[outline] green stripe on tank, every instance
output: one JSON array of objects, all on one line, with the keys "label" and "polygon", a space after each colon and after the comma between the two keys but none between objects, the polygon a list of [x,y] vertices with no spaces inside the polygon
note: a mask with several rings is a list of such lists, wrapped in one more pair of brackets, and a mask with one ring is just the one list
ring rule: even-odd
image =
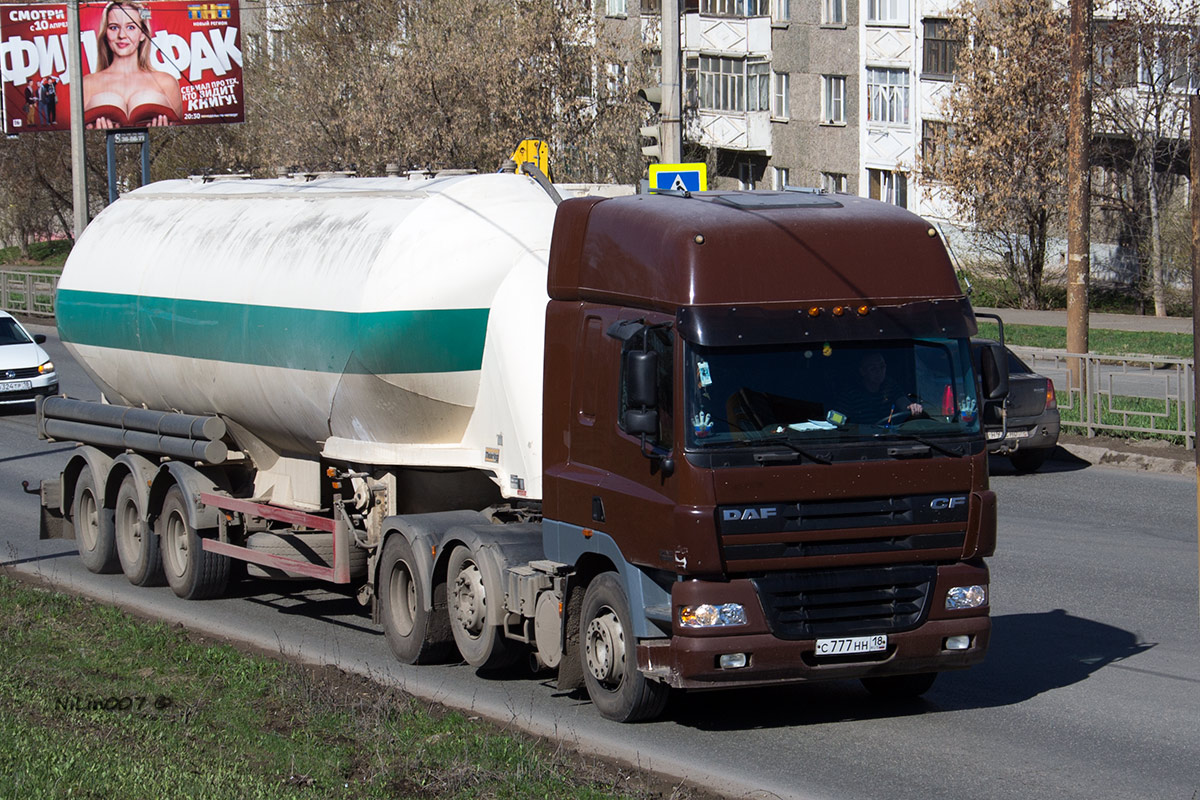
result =
[{"label": "green stripe on tank", "polygon": [[61,340],[77,344],[236,363],[320,372],[363,374],[393,374],[459,372],[480,369],[489,309],[390,311],[361,313],[252,305],[61,289],[57,292],[56,311]]}]

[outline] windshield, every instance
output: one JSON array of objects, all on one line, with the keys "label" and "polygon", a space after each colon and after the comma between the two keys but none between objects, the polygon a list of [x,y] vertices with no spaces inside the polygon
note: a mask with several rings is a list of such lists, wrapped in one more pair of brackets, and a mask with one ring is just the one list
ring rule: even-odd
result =
[{"label": "windshield", "polygon": [[0,317],[0,345],[23,344],[30,343],[31,339],[27,336],[20,326],[12,318]]},{"label": "windshield", "polygon": [[736,348],[689,347],[688,355],[688,449],[779,440],[800,443],[858,442],[892,434],[935,437],[979,434],[977,398],[967,339],[925,339],[813,343],[770,347]]}]

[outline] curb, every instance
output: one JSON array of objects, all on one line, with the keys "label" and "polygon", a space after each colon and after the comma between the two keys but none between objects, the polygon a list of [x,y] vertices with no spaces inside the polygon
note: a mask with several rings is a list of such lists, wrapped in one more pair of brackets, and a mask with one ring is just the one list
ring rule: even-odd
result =
[{"label": "curb", "polygon": [[1118,451],[1103,447],[1062,443],[1057,446],[1076,458],[1098,466],[1113,466],[1163,474],[1190,474],[1196,466],[1191,460],[1154,456]]}]

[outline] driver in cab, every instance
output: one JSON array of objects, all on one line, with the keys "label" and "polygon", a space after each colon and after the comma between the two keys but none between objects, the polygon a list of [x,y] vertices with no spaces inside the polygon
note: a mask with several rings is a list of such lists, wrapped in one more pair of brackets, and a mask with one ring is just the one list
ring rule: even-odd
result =
[{"label": "driver in cab", "polygon": [[912,395],[903,393],[887,378],[887,365],[883,356],[877,351],[868,351],[861,359],[857,370],[858,386],[843,401],[843,410],[851,421],[861,424],[889,424],[893,421],[899,422],[923,414],[923,405]]}]

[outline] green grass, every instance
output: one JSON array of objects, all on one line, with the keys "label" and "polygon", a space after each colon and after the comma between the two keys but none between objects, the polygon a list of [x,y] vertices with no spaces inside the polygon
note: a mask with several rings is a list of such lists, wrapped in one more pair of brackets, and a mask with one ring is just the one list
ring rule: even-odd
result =
[{"label": "green grass", "polygon": [[[274,798],[567,798],[644,797],[650,793],[635,786],[632,795],[617,793],[617,774],[529,738],[502,734],[487,723],[434,709],[408,695],[329,668],[311,668],[241,652],[230,646],[205,642],[179,628],[135,619],[114,608],[30,587],[0,575],[0,797],[137,797]],[[618,774],[625,791],[628,770]]]},{"label": "green grass", "polygon": [[0,268],[18,269],[28,271],[37,271],[56,272],[60,271],[71,249],[71,243],[67,240],[53,240],[32,243],[30,247],[30,256],[26,258],[22,256],[19,247],[13,246],[0,248]]},{"label": "green grass", "polygon": [[[1193,338],[1191,334],[1163,332],[1136,332],[1093,328],[1089,332],[1090,352],[1108,355],[1156,355],[1189,358],[1193,355]],[[1062,327],[1004,324],[1006,344],[1020,346],[1057,349],[1066,349],[1066,329]],[[980,321],[979,326],[980,335],[989,338],[997,338],[997,326],[991,322]]]},{"label": "green grass", "polygon": [[[1181,424],[1186,424],[1187,420],[1182,417],[1178,401],[1153,398],[1118,396],[1110,399],[1101,397],[1101,407],[1097,409],[1096,422],[1106,425],[1131,426],[1147,429],[1138,431],[1118,430],[1098,428],[1101,432],[1133,439],[1152,439],[1165,441],[1173,445],[1186,446],[1186,437],[1178,432]],[[1065,422],[1079,422],[1082,418],[1082,408],[1069,408],[1064,405],[1068,400],[1064,392],[1057,392],[1061,419]],[[1073,426],[1064,430],[1082,430]]]}]

